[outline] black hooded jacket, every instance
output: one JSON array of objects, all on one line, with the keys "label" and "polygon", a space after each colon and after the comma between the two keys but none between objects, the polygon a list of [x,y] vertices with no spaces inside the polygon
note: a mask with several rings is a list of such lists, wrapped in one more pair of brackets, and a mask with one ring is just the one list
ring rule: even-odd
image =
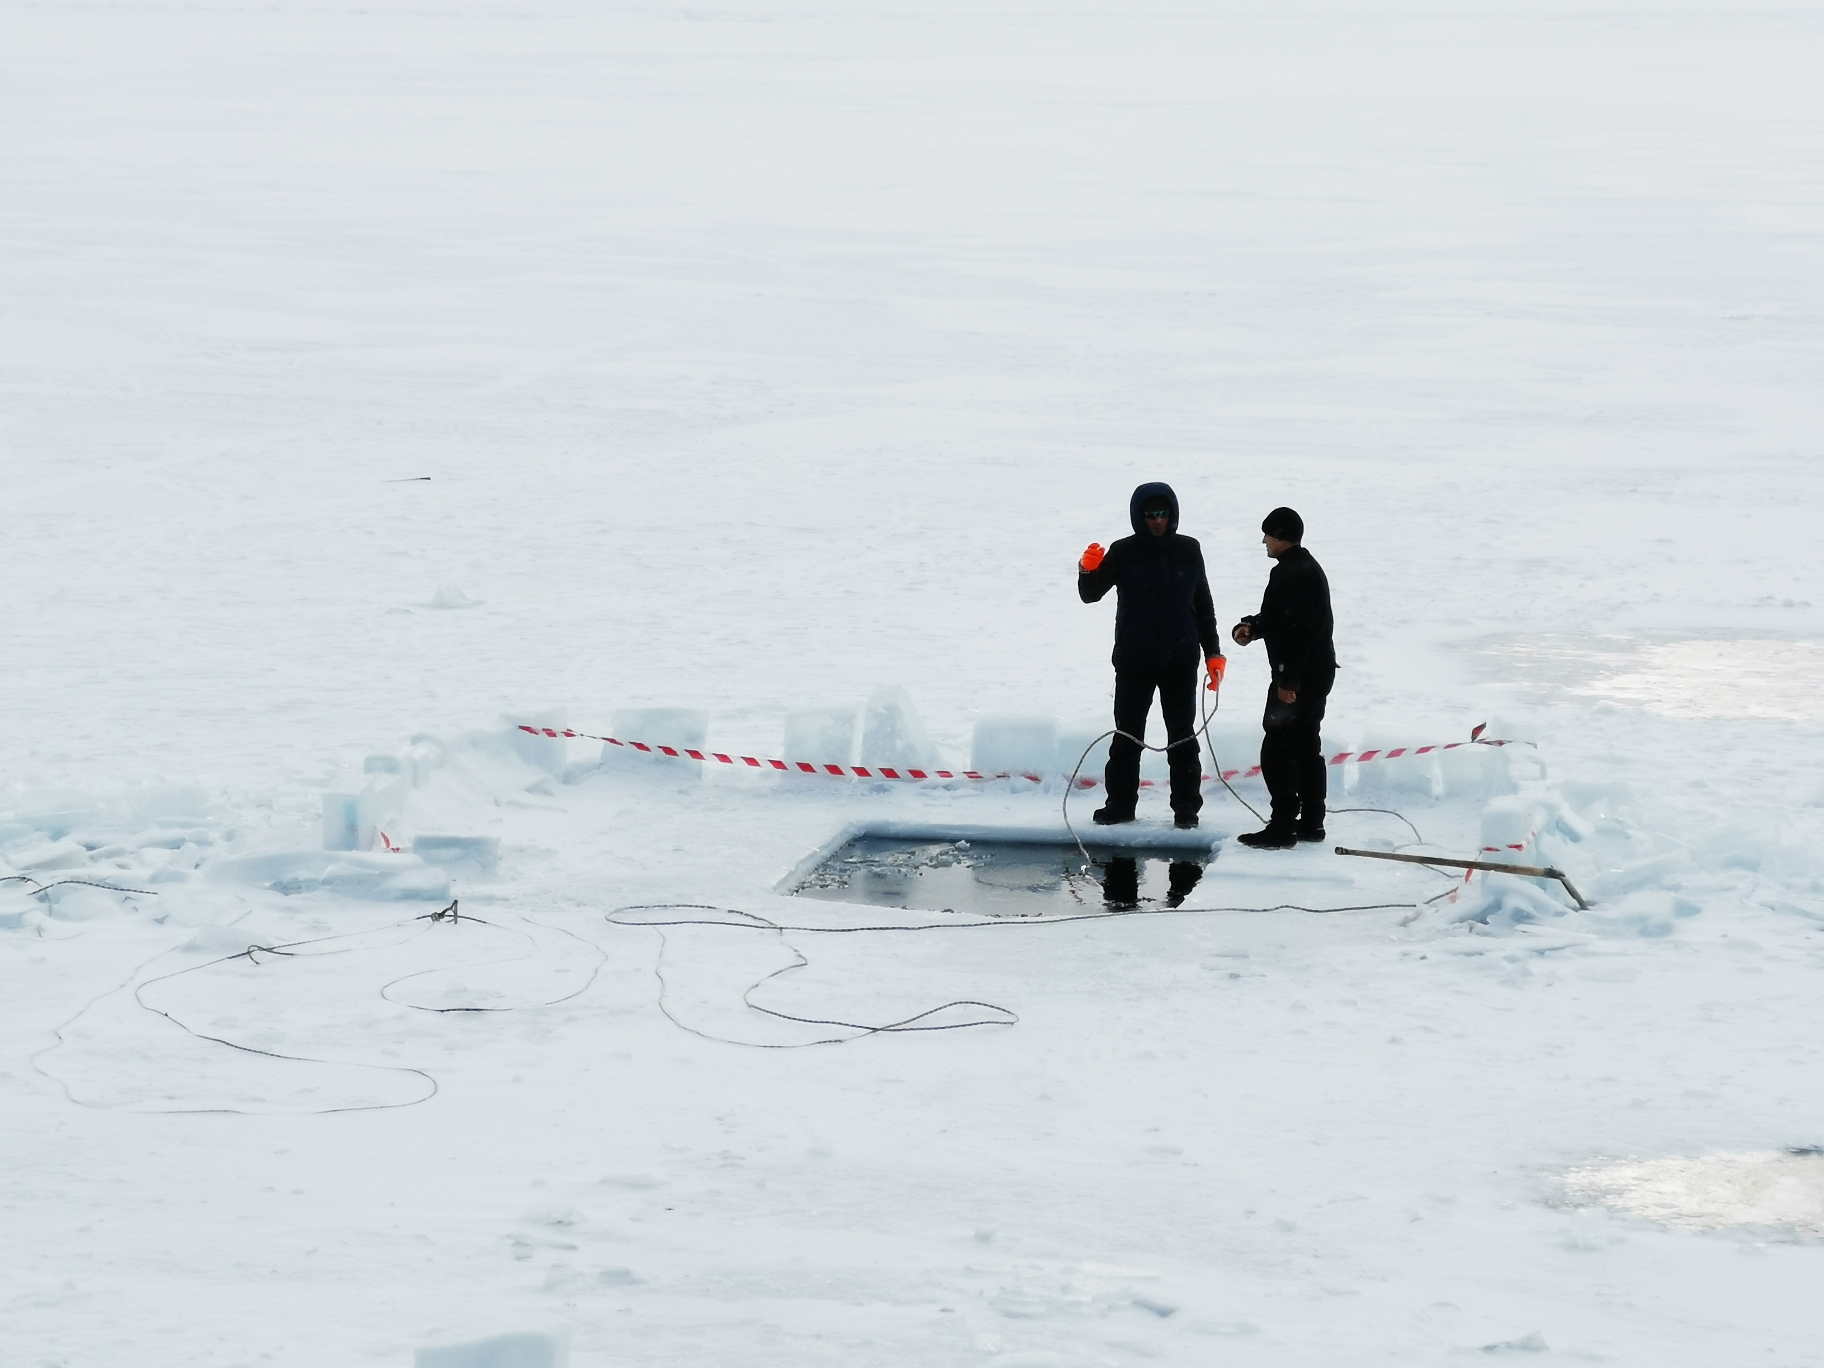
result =
[{"label": "black hooded jacket", "polygon": [[[1177,533],[1180,506],[1170,486],[1157,482],[1140,485],[1130,498],[1130,519],[1135,534],[1112,543],[1097,570],[1078,573],[1078,592],[1085,604],[1100,601],[1112,587],[1119,590],[1112,661],[1116,669],[1154,668],[1185,663],[1220,653],[1212,598],[1198,541]],[[1169,532],[1157,538],[1147,531],[1141,512],[1147,501],[1163,498],[1170,508]]]},{"label": "black hooded jacket", "polygon": [[1308,677],[1336,667],[1333,639],[1333,618],[1327,579],[1321,567],[1308,550],[1297,545],[1278,558],[1270,574],[1259,613],[1241,619],[1249,624],[1252,636],[1266,643],[1275,686],[1297,691]]}]

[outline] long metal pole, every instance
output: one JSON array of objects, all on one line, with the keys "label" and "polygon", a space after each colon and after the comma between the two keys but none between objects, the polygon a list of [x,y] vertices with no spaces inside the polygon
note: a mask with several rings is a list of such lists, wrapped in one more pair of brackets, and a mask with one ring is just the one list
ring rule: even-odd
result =
[{"label": "long metal pole", "polygon": [[1506,873],[1531,877],[1549,878],[1560,882],[1581,910],[1587,910],[1589,905],[1566,874],[1554,867],[1540,867],[1506,863],[1354,849],[1339,846],[1334,848],[1335,854],[1428,865]]}]

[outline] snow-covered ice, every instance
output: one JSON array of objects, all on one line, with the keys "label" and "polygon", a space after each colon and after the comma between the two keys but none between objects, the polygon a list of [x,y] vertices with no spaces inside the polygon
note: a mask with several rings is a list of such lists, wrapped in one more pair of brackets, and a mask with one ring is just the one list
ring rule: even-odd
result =
[{"label": "snow-covered ice", "polygon": [[418,1350],[413,1368],[565,1368],[568,1363],[568,1337],[537,1332],[518,1332],[460,1344]]},{"label": "snow-covered ice", "polygon": [[[177,7],[0,6],[0,585],[1,1202],[9,1249],[0,1363],[392,1365],[517,1334],[581,1365],[1416,1365],[1490,1355],[1674,1367],[1822,1364],[1815,1148],[1824,1143],[1824,832],[1819,357],[1824,338],[1824,19],[1811,3],[1059,5],[391,3]],[[1578,912],[1559,885],[1233,845],[1254,818],[1213,785],[1201,833],[1220,845],[1183,908],[1085,920],[956,918],[789,897],[793,875],[859,832],[1063,834],[1061,777],[1108,712],[1111,607],[1076,600],[1076,556],[1125,532],[1128,492],[1150,478],[1175,485],[1226,626],[1259,603],[1262,513],[1293,504],[1335,588],[1341,670],[1326,732],[1332,750],[1512,739],[1335,770],[1336,843],[1468,855],[1490,842],[1563,867],[1594,905]],[[852,751],[1032,769],[1047,779],[909,786],[774,776],[519,732],[516,723],[768,757],[820,699],[841,705]],[[1225,768],[1253,762],[1265,662],[1238,648],[1212,736]],[[1167,831],[1164,794],[1145,792],[1140,835]]]}]

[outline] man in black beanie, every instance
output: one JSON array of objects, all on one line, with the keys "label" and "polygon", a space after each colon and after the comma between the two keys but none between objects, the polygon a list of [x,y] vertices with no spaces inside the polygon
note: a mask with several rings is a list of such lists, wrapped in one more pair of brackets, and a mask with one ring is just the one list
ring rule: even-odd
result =
[{"label": "man in black beanie", "polygon": [[1204,661],[1212,691],[1219,686],[1226,661],[1221,654],[1212,601],[1199,542],[1178,532],[1179,506],[1171,486],[1157,482],[1140,485],[1130,498],[1130,521],[1135,533],[1105,548],[1092,542],[1078,564],[1078,592],[1083,603],[1097,603],[1113,588],[1118,594],[1113,662],[1116,671],[1114,718],[1119,734],[1112,738],[1105,773],[1107,803],[1092,815],[1097,825],[1121,824],[1135,820],[1141,754],[1147,716],[1156,692],[1167,734],[1171,805],[1176,827],[1195,828],[1200,820],[1202,767],[1194,727],[1198,661]]},{"label": "man in black beanie", "polygon": [[1301,517],[1288,507],[1275,508],[1262,522],[1262,540],[1274,564],[1258,614],[1243,618],[1232,630],[1232,639],[1243,647],[1258,639],[1266,643],[1272,676],[1263,723],[1261,770],[1271,798],[1271,816],[1265,829],[1237,837],[1242,844],[1263,849],[1289,848],[1301,841],[1323,841],[1327,776],[1319,732],[1336,671],[1331,604],[1326,575],[1302,542],[1304,529]]}]

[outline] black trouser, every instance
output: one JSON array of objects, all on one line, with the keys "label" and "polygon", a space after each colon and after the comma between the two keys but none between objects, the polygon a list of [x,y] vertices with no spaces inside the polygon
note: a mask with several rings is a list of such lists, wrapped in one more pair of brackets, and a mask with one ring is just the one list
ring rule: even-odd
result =
[{"label": "black trouser", "polygon": [[1271,823],[1279,827],[1323,825],[1327,792],[1327,765],[1321,749],[1320,729],[1336,671],[1333,665],[1308,672],[1294,704],[1279,703],[1276,686],[1270,686],[1263,723],[1264,733],[1260,759],[1262,774],[1271,798]]},{"label": "black trouser", "polygon": [[1126,735],[1112,737],[1105,776],[1109,808],[1117,814],[1132,815],[1137,802],[1142,746],[1128,736],[1144,740],[1148,713],[1154,694],[1158,695],[1168,743],[1168,756],[1171,784],[1171,806],[1175,815],[1195,815],[1202,808],[1201,759],[1194,733],[1195,699],[1198,673],[1196,658],[1175,664],[1117,669],[1114,702],[1115,726]]}]

